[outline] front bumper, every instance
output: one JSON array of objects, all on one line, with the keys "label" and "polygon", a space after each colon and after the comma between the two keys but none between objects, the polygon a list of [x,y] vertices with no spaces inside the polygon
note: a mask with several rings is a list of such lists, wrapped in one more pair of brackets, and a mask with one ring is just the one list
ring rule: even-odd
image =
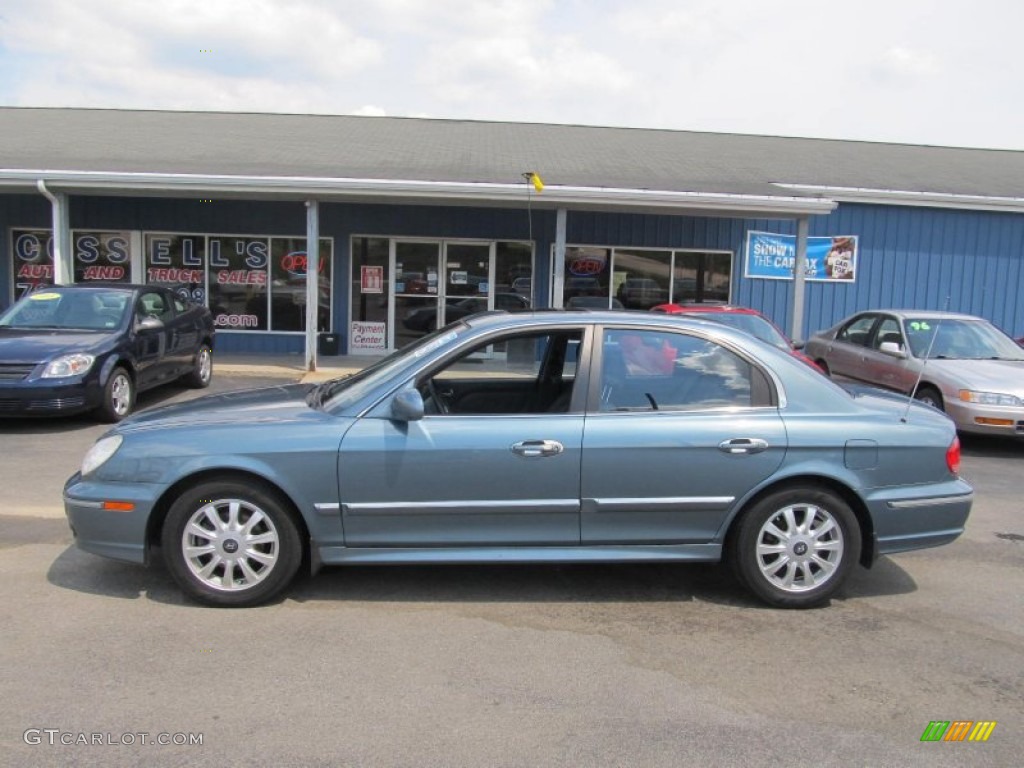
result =
[{"label": "front bumper", "polygon": [[97,380],[86,380],[81,376],[62,379],[39,379],[0,383],[0,417],[48,416],[73,414],[95,409],[100,405],[102,396],[101,388]]},{"label": "front bumper", "polygon": [[1007,406],[991,406],[954,400],[945,403],[947,413],[961,431],[976,434],[1024,438],[1024,408]]},{"label": "front bumper", "polygon": [[[134,482],[129,484],[99,483],[83,480],[79,472],[65,483],[63,496],[66,515],[77,546],[84,551],[121,561],[144,564],[148,561],[147,533],[151,513],[157,502],[162,486]],[[130,502],[133,508],[129,511],[113,511],[104,507],[107,502]]]}]

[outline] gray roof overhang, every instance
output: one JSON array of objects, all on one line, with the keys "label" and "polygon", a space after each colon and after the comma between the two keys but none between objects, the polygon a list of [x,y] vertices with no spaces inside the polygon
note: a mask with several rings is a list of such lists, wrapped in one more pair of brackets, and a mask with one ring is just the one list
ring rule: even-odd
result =
[{"label": "gray roof overhang", "polygon": [[664,214],[785,219],[830,213],[838,204],[825,196],[767,195],[549,185],[540,193],[530,192],[525,183],[501,183],[314,177],[258,176],[30,169],[0,169],[0,190],[11,192],[35,192],[41,179],[50,191],[86,195],[189,197],[197,195],[247,199],[340,201],[369,203],[523,207],[529,204],[538,209],[592,210]]}]

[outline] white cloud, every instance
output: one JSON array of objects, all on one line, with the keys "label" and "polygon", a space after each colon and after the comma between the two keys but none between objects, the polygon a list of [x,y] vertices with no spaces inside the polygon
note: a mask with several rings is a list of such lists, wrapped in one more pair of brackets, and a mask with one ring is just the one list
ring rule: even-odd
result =
[{"label": "white cloud", "polygon": [[864,0],[844,4],[811,0],[581,0],[166,0],[158,4],[134,0],[0,0],[0,91],[0,102],[13,104],[407,115],[652,127],[1018,148],[1024,141],[1024,112],[1013,97],[1024,77],[1016,34],[1024,22],[1024,5],[1012,0],[973,0],[970,20],[955,0]]},{"label": "white cloud", "polygon": [[364,105],[352,111],[352,114],[359,116],[363,116],[380,117],[387,116],[387,111],[380,107],[372,105]]},{"label": "white cloud", "polygon": [[[187,104],[197,108],[281,110],[287,104],[308,112],[310,97],[381,61],[381,44],[359,35],[323,8],[299,3],[281,5],[270,0],[219,0],[207,2],[168,0],[159,6],[122,0],[98,0],[87,5],[70,0],[36,0],[21,13],[7,15],[2,31],[5,47],[32,56],[35,61],[28,77],[16,87],[22,98],[36,103],[113,106],[145,105],[179,108]],[[296,86],[300,83],[311,84],[304,95]]]},{"label": "white cloud", "polygon": [[939,73],[941,69],[936,56],[927,51],[915,50],[901,46],[895,46],[886,50],[874,68],[876,73],[882,79],[887,79],[891,77],[906,78],[928,77]]}]

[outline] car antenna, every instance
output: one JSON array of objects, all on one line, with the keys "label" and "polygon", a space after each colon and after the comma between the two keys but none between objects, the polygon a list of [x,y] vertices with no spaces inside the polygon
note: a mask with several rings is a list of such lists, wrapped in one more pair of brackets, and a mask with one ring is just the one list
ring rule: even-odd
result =
[{"label": "car antenna", "polygon": [[[922,379],[934,345],[942,320],[941,315],[936,322],[934,331],[930,339],[921,368],[919,372],[914,386],[909,394],[904,414],[900,421],[907,424],[911,405],[916,395]],[[951,296],[947,295],[944,312],[948,310],[950,304]],[[907,345],[909,351],[910,346],[908,338]]]}]

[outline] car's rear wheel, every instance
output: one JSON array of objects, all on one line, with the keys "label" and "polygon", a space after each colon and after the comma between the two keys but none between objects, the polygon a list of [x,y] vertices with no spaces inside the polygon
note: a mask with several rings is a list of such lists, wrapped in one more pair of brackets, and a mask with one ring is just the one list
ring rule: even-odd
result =
[{"label": "car's rear wheel", "polygon": [[170,572],[183,591],[195,600],[209,605],[243,607],[264,603],[279,594],[293,579],[303,558],[299,530],[286,502],[275,492],[257,485],[233,481],[209,481],[196,485],[182,493],[171,507],[163,525],[161,545]]},{"label": "car's rear wheel", "polygon": [[940,392],[933,387],[927,385],[918,388],[915,394],[915,399],[921,402],[929,405],[941,411],[944,410],[943,398]]},{"label": "car's rear wheel", "polygon": [[100,420],[110,423],[118,422],[130,414],[135,403],[135,391],[134,382],[126,369],[122,367],[117,367],[110,374],[103,389],[102,400],[98,409],[98,416]]},{"label": "car's rear wheel", "polygon": [[732,564],[740,580],[759,597],[773,606],[792,608],[812,607],[828,600],[843,583],[859,556],[861,541],[860,529],[855,516],[848,504],[831,491],[815,486],[790,488],[772,493],[756,501],[742,516],[733,541]]},{"label": "car's rear wheel", "polygon": [[202,344],[194,356],[193,368],[184,378],[187,385],[193,388],[207,388],[212,380],[213,368],[212,351],[208,345]]}]

